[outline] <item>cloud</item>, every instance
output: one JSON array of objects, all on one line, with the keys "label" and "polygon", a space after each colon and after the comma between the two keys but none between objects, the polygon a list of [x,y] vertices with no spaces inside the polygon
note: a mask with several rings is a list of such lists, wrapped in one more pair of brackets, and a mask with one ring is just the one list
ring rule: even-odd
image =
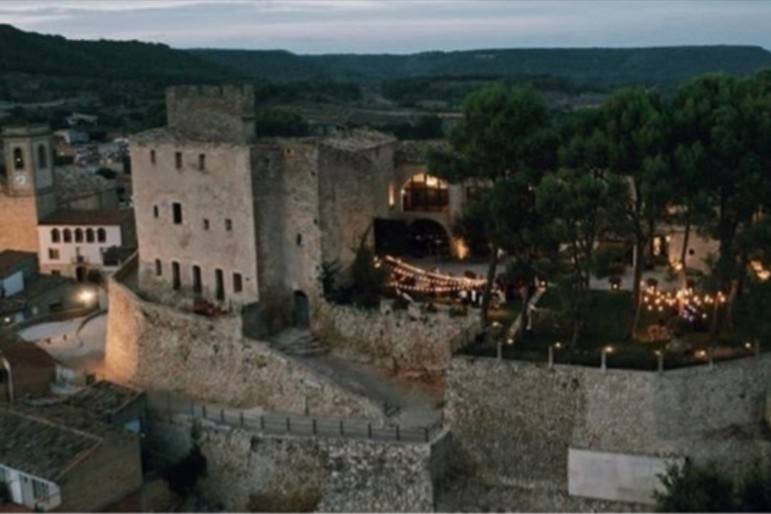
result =
[{"label": "cloud", "polygon": [[402,1],[394,0],[146,0],[118,1],[74,0],[6,1],[0,2],[0,20],[14,24],[23,29],[62,34],[68,37],[155,40],[179,47],[281,48],[303,53],[340,52],[409,52],[421,50],[503,47],[612,46],[648,46],[686,44],[757,44],[771,48],[771,3],[740,0],[701,2],[674,0],[663,2],[641,0],[595,1],[547,0],[539,1],[457,0],[453,1],[425,0]]}]

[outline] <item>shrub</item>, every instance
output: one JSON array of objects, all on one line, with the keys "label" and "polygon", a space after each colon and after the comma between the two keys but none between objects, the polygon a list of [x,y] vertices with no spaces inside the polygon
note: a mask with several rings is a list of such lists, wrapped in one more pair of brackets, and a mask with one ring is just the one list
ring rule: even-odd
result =
[{"label": "shrub", "polygon": [[684,465],[680,467],[675,465],[670,467],[665,474],[660,476],[665,491],[654,493],[657,504],[657,510],[661,512],[732,512],[737,510],[737,506],[734,500],[733,487],[731,480],[724,476],[720,475],[715,467],[697,468],[690,461],[686,461]]},{"label": "shrub", "polygon": [[384,286],[386,278],[386,272],[385,268],[375,266],[375,255],[371,248],[366,244],[368,231],[362,237],[358,246],[352,266],[352,277],[353,281],[352,302],[358,307],[366,309],[373,309],[378,307],[380,303],[380,299]]}]

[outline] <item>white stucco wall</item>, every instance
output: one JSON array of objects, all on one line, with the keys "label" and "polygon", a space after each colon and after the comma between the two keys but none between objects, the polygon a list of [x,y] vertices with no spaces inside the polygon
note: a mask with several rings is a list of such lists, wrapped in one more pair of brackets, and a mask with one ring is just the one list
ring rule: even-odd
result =
[{"label": "white stucco wall", "polygon": [[[12,501],[17,504],[24,505],[32,509],[38,508],[44,511],[48,511],[54,509],[61,504],[61,495],[59,487],[53,483],[0,464],[0,479],[6,483],[10,492]],[[36,499],[33,494],[32,485],[32,480],[44,482],[48,485],[48,497]]]},{"label": "white stucco wall", "polygon": [[[95,268],[112,271],[113,267],[104,267],[102,253],[114,245],[119,247],[123,245],[121,227],[117,225],[107,226],[44,225],[38,226],[39,248],[38,259],[41,272],[49,273],[53,270],[59,270],[65,275],[71,274],[75,267],[80,264],[91,268]],[[74,234],[77,228],[84,232],[84,239],[80,242],[75,242]],[[92,229],[95,233],[93,242],[86,242],[85,233],[87,229]],[[63,234],[65,229],[69,229],[73,235],[71,242],[64,242]],[[107,234],[104,242],[98,241],[97,232],[101,227]],[[52,229],[58,229],[60,236],[59,242],[53,242],[52,237]],[[55,259],[50,257],[49,249],[57,249],[60,255]],[[78,263],[78,255],[82,256],[82,263]]]}]

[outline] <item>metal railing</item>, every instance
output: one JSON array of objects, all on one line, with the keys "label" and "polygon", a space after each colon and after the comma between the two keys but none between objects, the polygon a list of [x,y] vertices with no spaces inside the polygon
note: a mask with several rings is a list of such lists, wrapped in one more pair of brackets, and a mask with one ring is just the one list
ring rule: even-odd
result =
[{"label": "metal railing", "polygon": [[423,427],[403,427],[397,424],[383,425],[367,420],[351,418],[329,418],[267,412],[259,414],[242,410],[198,403],[168,394],[148,396],[148,414],[157,419],[170,419],[176,416],[187,416],[194,420],[206,420],[214,423],[257,431],[265,434],[358,439],[406,443],[424,443],[429,442],[443,429],[441,420],[432,425]]}]

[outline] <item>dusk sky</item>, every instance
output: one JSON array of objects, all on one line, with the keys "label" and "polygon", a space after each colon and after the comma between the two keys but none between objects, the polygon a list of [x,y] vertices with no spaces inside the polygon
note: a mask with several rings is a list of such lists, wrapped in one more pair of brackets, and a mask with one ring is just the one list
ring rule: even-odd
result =
[{"label": "dusk sky", "polygon": [[177,48],[204,47],[258,49],[285,49],[300,53],[352,52],[357,53],[407,53],[416,51],[515,47],[659,46],[695,44],[751,44],[771,49],[771,0],[691,1],[587,1],[555,0],[551,1],[437,0],[404,1],[400,0],[107,0],[5,0],[0,3],[0,23],[10,23],[22,29],[84,39],[135,39],[165,43]]}]

